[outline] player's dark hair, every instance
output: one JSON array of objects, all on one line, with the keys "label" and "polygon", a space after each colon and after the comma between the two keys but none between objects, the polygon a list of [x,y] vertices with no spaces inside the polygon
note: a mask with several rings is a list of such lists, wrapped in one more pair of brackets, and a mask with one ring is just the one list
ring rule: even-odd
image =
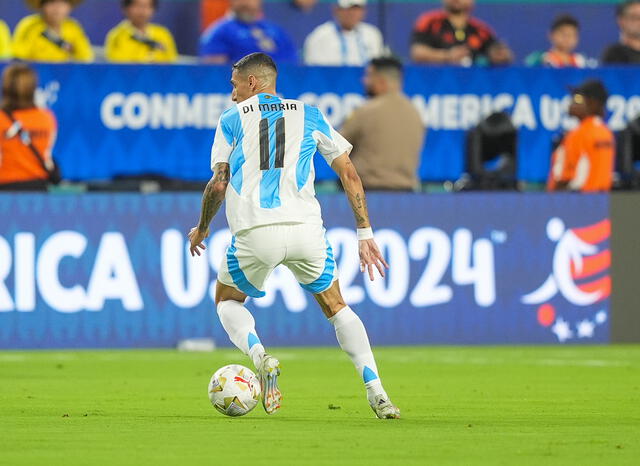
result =
[{"label": "player's dark hair", "polygon": [[579,30],[580,28],[579,23],[576,18],[568,14],[563,14],[556,16],[551,25],[550,29],[552,32],[563,26],[571,26]]},{"label": "player's dark hair", "polygon": [[[122,8],[126,8],[132,5],[135,0],[121,0],[121,6]],[[159,0],[152,0],[152,2],[154,10],[157,10]]]},{"label": "player's dark hair", "polygon": [[640,0],[627,0],[620,3],[616,6],[616,17],[620,18],[621,17],[625,15],[629,7],[630,7],[635,4],[640,4]]},{"label": "player's dark hair", "polygon": [[250,70],[256,68],[263,68],[265,67],[270,69],[277,74],[277,67],[273,59],[267,54],[259,52],[255,52],[245,56],[235,63],[232,68],[244,74],[245,74]]},{"label": "player's dark hair", "polygon": [[380,73],[384,74],[393,79],[400,80],[402,79],[403,71],[403,67],[402,63],[398,58],[391,56],[385,56],[372,59],[369,64],[374,70]]}]

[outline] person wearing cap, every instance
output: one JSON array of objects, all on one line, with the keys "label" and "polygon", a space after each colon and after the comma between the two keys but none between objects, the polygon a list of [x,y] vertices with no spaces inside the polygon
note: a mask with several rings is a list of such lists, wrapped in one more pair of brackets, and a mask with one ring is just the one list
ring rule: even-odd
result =
[{"label": "person wearing cap", "polygon": [[158,6],[158,0],[122,0],[121,4],[125,19],[108,32],[105,43],[105,56],[108,61],[116,62],[163,63],[175,62],[177,58],[176,46],[171,32],[163,26],[150,22]]},{"label": "person wearing cap", "polygon": [[579,87],[571,88],[572,98],[569,108],[569,115],[579,118],[579,125],[564,136],[560,144],[553,154],[547,186],[549,191],[569,191],[592,192],[607,191],[611,190],[615,151],[614,135],[603,120],[608,94],[604,85],[600,80],[591,79],[584,82]]},{"label": "person wearing cap", "polygon": [[16,58],[32,61],[57,62],[75,61],[82,62],[89,62],[93,60],[93,54],[90,43],[80,23],[69,17],[71,11],[83,0],[25,0],[31,8],[38,10],[38,13],[23,18],[15,28],[13,42],[13,51]]},{"label": "person wearing cap", "polygon": [[350,158],[360,176],[365,189],[381,190],[414,191],[418,186],[417,171],[425,135],[425,128],[419,113],[402,90],[403,72],[400,61],[392,57],[380,57],[372,60],[366,69],[363,81],[370,99],[347,118],[340,132],[354,146]]},{"label": "person wearing cap", "polygon": [[202,62],[219,64],[228,63],[234,63],[250,53],[259,52],[265,53],[272,57],[274,61],[284,63],[295,63],[298,59],[297,51],[293,41],[285,30],[275,23],[264,18],[262,7],[262,0],[230,0],[230,12],[226,17],[215,22],[205,30],[200,39],[199,56]]},{"label": "person wearing cap", "polygon": [[365,66],[371,59],[381,56],[384,52],[384,44],[382,34],[378,28],[370,24],[363,22],[366,12],[366,0],[338,0],[333,9],[334,20],[328,21],[316,27],[306,38],[303,51],[305,65],[335,66]]},{"label": "person wearing cap", "polygon": [[9,28],[5,22],[0,18],[0,60],[5,60],[11,58],[12,54],[11,49],[11,36]]},{"label": "person wearing cap", "polygon": [[619,42],[608,46],[602,55],[602,64],[640,64],[640,0],[627,0],[617,5],[616,10],[617,23],[620,29],[620,38]]},{"label": "person wearing cap", "polygon": [[539,51],[531,54],[525,59],[526,66],[546,66],[555,68],[570,67],[583,68],[587,66],[587,60],[585,56],[575,52],[577,46],[580,38],[580,29],[578,21],[572,16],[567,14],[563,14],[556,17],[551,25],[548,37],[551,44],[551,48],[544,52]]},{"label": "person wearing cap", "polygon": [[450,64],[467,66],[474,65],[503,65],[511,63],[513,59],[512,53],[508,46],[497,38],[492,28],[482,21],[471,16],[476,0],[443,0],[443,10],[428,11],[419,17],[415,24],[411,39],[410,57],[416,63]]}]

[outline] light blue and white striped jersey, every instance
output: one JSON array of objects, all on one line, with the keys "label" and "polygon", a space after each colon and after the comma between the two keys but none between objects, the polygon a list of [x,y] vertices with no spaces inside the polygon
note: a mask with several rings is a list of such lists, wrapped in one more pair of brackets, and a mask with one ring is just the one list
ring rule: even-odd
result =
[{"label": "light blue and white striped jersey", "polygon": [[297,100],[280,98],[274,95],[261,93],[233,106],[221,115],[211,151],[211,169],[219,162],[230,163],[230,182],[226,192],[226,213],[229,226],[233,234],[257,226],[281,223],[309,223],[322,224],[320,206],[315,196],[313,156],[318,150],[329,165],[341,154],[351,152],[352,146],[329,123],[320,110]]}]

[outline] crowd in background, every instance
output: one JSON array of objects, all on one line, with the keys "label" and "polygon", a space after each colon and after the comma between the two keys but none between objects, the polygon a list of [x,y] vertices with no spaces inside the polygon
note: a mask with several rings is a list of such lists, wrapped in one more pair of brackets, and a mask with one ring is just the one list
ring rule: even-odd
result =
[{"label": "crowd in background", "polygon": [[[265,16],[261,0],[229,0],[227,14],[213,22],[201,35],[199,46],[199,61],[206,63],[232,63],[246,54],[258,51],[268,53],[277,61],[329,66],[364,66],[373,58],[391,54],[378,27],[366,22],[367,0],[337,0],[332,9],[333,18],[311,30],[302,44],[295,43],[283,25]],[[123,20],[109,31],[103,43],[91,45],[81,24],[70,16],[73,9],[84,0],[24,0],[35,13],[22,19],[12,33],[0,17],[0,59],[15,58],[33,61],[59,62],[64,61],[89,62],[102,59],[111,62],[168,63],[178,61],[178,54],[172,33],[165,27],[151,22],[159,6],[159,0],[120,0]],[[442,0],[442,8],[426,11],[407,30],[411,37],[410,60],[415,63],[488,66],[514,63],[514,57],[505,40],[497,36],[490,25],[473,16],[475,0]],[[640,64],[640,0],[626,0],[616,6],[616,16],[621,38],[617,43],[604,45],[600,59],[584,56],[576,52],[580,41],[580,25],[576,18],[566,14],[556,17],[548,29],[549,46],[548,50],[532,51],[524,62],[530,66],[571,67],[592,67],[598,64]],[[302,11],[312,7],[318,0],[293,0]]]},{"label": "crowd in background", "polygon": [[[401,62],[392,56],[379,29],[365,22],[366,0],[336,0],[332,18],[310,31],[303,44],[296,44],[281,25],[264,17],[261,0],[229,0],[230,11],[204,30],[199,43],[199,60],[204,63],[229,64],[253,52],[265,52],[279,62],[329,66],[365,66],[364,84],[369,100],[346,120],[340,131],[355,146],[351,155],[367,189],[412,191],[420,184],[416,176],[425,135],[423,120],[402,90],[403,70]],[[49,111],[35,108],[36,75],[28,66],[21,63],[4,68],[0,120],[0,189],[44,188],[55,174],[51,152],[56,133],[55,119]],[[601,81],[589,80],[571,90],[569,113],[579,121],[578,126],[566,134],[552,153],[547,188],[551,190],[604,191],[611,189],[616,140],[604,121],[608,91]],[[413,62],[467,66],[501,66],[513,63],[514,57],[506,42],[497,36],[489,25],[472,16],[474,0],[442,0],[443,8],[425,12],[418,17],[411,32],[410,58]],[[96,54],[80,23],[69,16],[81,0],[25,0],[35,12],[19,21],[11,37],[8,27],[0,20],[0,57],[49,62],[90,62],[96,60]],[[107,62],[168,63],[177,61],[178,55],[172,33],[166,28],[151,22],[158,7],[158,0],[121,0],[123,20],[108,32],[101,52]],[[530,66],[593,68],[599,61],[576,53],[580,37],[580,25],[574,17],[564,14],[555,18],[548,31],[549,49],[530,53],[524,62]],[[640,64],[640,0],[627,0],[617,5],[616,14],[620,31],[620,41],[604,47],[600,63]],[[302,8],[309,8],[317,0],[296,0]]]}]

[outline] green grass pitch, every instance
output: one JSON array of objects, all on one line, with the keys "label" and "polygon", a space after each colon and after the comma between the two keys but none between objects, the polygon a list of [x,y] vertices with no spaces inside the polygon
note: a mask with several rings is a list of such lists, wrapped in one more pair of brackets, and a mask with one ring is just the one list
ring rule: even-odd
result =
[{"label": "green grass pitch", "polygon": [[268,417],[259,406],[245,418],[225,418],[210,405],[207,395],[208,378],[218,367],[230,363],[250,364],[237,350],[224,349],[209,353],[181,353],[171,350],[0,352],[0,465],[38,465],[210,465],[225,464],[244,465],[351,464],[516,465],[640,465],[640,346],[568,347],[413,347],[375,348],[378,364],[388,391],[402,411],[402,420],[376,420],[367,404],[363,387],[347,357],[337,348],[310,349],[274,348],[271,352],[280,358],[283,370],[280,383],[284,398],[280,412]]}]

